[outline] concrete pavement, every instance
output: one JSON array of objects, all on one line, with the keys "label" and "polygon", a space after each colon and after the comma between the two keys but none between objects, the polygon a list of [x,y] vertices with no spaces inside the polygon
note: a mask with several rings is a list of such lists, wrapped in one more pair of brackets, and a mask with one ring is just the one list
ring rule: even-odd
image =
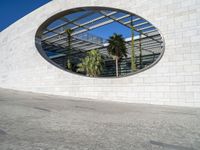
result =
[{"label": "concrete pavement", "polygon": [[175,107],[124,103],[108,102],[97,102],[80,99],[76,99],[64,97],[30,93],[26,92],[21,92],[10,90],[0,89],[0,150],[200,150],[200,109],[198,108]]}]

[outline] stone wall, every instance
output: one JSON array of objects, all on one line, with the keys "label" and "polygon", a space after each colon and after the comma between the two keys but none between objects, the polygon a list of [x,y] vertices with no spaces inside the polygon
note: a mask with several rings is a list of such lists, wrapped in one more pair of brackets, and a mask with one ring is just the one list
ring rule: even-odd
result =
[{"label": "stone wall", "polygon": [[[16,22],[0,33],[0,87],[5,88],[27,91],[70,96],[76,97],[91,98],[101,100],[108,100],[124,102],[171,105],[200,107],[200,0],[154,0],[150,1],[146,0],[75,0],[55,0],[34,11]],[[82,7],[85,6],[99,6],[112,7],[129,11],[138,15],[149,21],[160,30],[165,40],[165,52],[161,60],[152,68],[141,73],[131,76],[117,79],[101,78],[89,78],[69,73],[58,68],[47,62],[39,53],[35,46],[35,34],[39,26],[48,18],[61,11],[77,7]]]}]

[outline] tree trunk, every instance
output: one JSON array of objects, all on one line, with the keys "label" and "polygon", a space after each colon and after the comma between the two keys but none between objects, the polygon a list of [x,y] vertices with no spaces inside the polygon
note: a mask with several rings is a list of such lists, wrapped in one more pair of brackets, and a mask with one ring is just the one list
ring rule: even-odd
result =
[{"label": "tree trunk", "polygon": [[115,60],[116,62],[116,77],[120,76],[119,75],[118,70],[118,58],[117,56]]},{"label": "tree trunk", "polygon": [[[136,63],[135,63],[135,50],[134,50],[134,30],[132,29],[132,39],[131,39],[131,69],[132,69],[132,71],[136,71]],[[133,27],[132,27],[133,28]]]},{"label": "tree trunk", "polygon": [[71,53],[71,35],[68,35],[68,44],[70,55]]},{"label": "tree trunk", "polygon": [[70,70],[72,70],[71,61],[71,36],[69,33],[68,38],[68,56],[67,60],[68,58],[67,63],[67,68]]}]

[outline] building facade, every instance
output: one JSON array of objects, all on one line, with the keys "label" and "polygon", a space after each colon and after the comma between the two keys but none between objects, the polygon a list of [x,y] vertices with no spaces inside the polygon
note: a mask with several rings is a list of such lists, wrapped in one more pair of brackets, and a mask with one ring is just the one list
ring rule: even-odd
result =
[{"label": "building facade", "polygon": [[[196,0],[165,0],[161,1],[157,0],[150,1],[144,0],[103,0],[99,1],[95,0],[75,0],[71,1],[61,0],[54,0],[39,8],[16,22],[0,33],[0,50],[1,54],[0,59],[0,87],[17,90],[68,96],[73,97],[90,98],[103,101],[103,100],[124,102],[169,105],[200,107],[200,1]],[[90,78],[70,73],[62,70],[56,67],[44,59],[40,54],[35,45],[35,35],[40,25],[52,16],[62,11],[78,7],[85,7],[92,6],[111,7],[128,11],[139,15],[149,21],[159,29],[165,40],[165,51],[160,61],[151,68],[143,72],[131,76],[120,78]]]}]

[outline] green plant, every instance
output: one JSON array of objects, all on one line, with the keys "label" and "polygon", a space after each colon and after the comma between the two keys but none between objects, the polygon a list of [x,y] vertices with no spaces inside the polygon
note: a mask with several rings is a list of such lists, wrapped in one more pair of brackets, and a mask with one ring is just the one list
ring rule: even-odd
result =
[{"label": "green plant", "polygon": [[67,69],[72,70],[72,65],[70,61],[70,59],[68,59],[67,62]]},{"label": "green plant", "polygon": [[123,35],[119,35],[115,33],[115,34],[112,35],[108,40],[108,42],[109,44],[107,48],[108,54],[113,56],[113,59],[115,59],[116,69],[116,77],[120,76],[119,75],[118,68],[119,67],[118,65],[119,59],[120,59],[125,56],[126,58],[127,56],[127,50],[125,41],[123,37],[121,36]]},{"label": "green plant", "polygon": [[70,51],[71,49],[71,42],[73,30],[71,29],[66,29],[65,31],[67,35],[68,47]]},{"label": "green plant", "polygon": [[71,42],[73,30],[72,29],[69,29],[65,30],[65,31],[67,35],[67,42],[68,44],[67,49],[67,53],[68,55],[66,59],[66,65],[67,69],[72,70],[71,58],[70,57],[72,48],[71,47]]},{"label": "green plant", "polygon": [[77,72],[85,72],[87,76],[95,77],[100,75],[103,69],[102,64],[103,66],[103,59],[101,55],[98,50],[92,50],[88,52],[87,51],[87,56],[85,58],[81,59],[81,63],[80,63],[76,66],[78,67]]}]

